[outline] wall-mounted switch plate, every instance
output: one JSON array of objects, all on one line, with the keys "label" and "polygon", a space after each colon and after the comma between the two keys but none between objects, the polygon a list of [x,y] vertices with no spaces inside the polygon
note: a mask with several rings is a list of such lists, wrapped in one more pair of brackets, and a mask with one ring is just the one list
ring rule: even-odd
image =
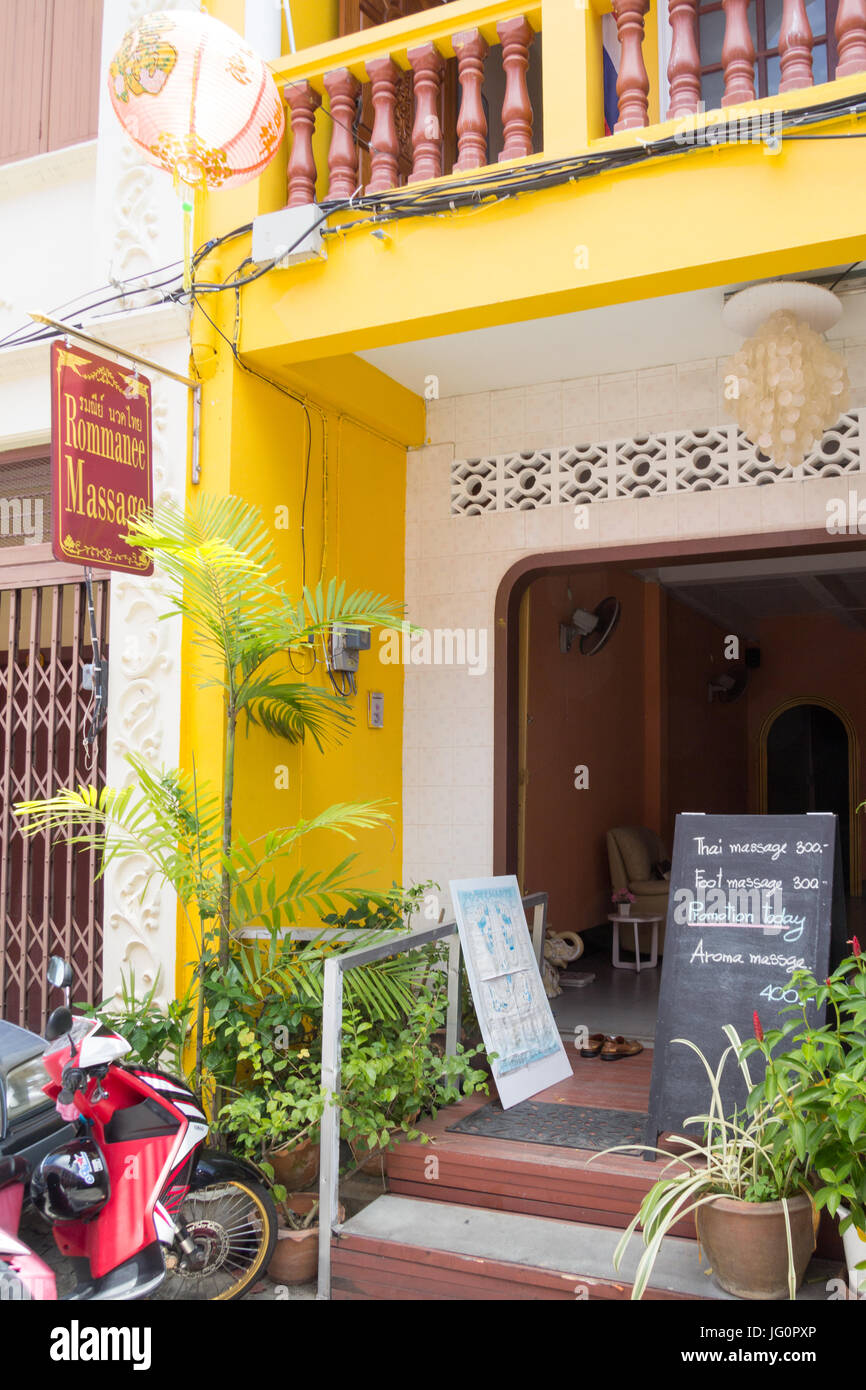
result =
[{"label": "wall-mounted switch plate", "polygon": [[381,692],[371,692],[368,692],[368,726],[371,728],[383,728],[384,724],[384,694]]}]

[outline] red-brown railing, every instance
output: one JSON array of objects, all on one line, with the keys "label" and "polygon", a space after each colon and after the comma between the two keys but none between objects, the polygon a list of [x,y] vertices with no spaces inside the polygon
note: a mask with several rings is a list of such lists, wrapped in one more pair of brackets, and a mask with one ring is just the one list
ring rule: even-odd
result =
[{"label": "red-brown railing", "polygon": [[[527,82],[530,51],[543,22],[557,21],[554,42],[559,44],[565,6],[586,13],[586,28],[574,57],[575,65],[598,64],[598,76],[576,71],[576,84],[600,93],[600,29],[603,0],[465,0],[298,54],[281,66],[292,141],[288,169],[288,205],[311,203],[316,197],[343,198],[359,191],[381,194],[399,185],[475,170],[494,160],[526,159],[535,152],[533,133],[540,123]],[[617,89],[619,113],[615,131],[645,127],[650,121],[650,93],[658,78],[645,65],[645,27],[651,0],[611,0],[621,50]],[[698,40],[698,0],[667,0],[672,43],[667,71],[669,118],[697,114],[701,108],[701,61]],[[749,0],[723,0],[725,31],[721,57],[724,76],[723,108],[755,100],[755,54],[748,19]],[[779,45],[782,93],[812,87],[812,36],[804,0],[784,0]],[[839,0],[835,25],[837,55],[836,78],[866,71],[866,0]],[[491,150],[489,124],[482,91],[495,48],[504,72],[504,95],[495,125],[502,130],[498,149]],[[451,159],[447,159],[443,127],[443,86],[449,61],[460,91]],[[327,191],[323,193],[324,169],[316,166],[314,131],[323,96],[327,96],[331,123],[327,155]],[[585,120],[583,130],[601,135],[601,111]],[[577,117],[574,153],[582,148]],[[368,139],[358,135],[366,112]]]},{"label": "red-brown railing", "polygon": [[[424,15],[423,41],[412,44],[412,30],[421,28],[416,17],[357,35],[358,52],[344,65],[324,70],[314,62],[310,76],[292,80],[283,86],[292,141],[288,170],[288,206],[312,202],[319,174],[313,149],[316,112],[327,94],[332,129],[327,158],[329,200],[350,196],[362,187],[366,193],[383,193],[404,180],[413,183],[476,169],[497,157],[499,161],[526,158],[533,153],[533,107],[527,84],[530,48],[541,25],[542,4],[502,1],[475,6],[481,23],[451,31],[446,20],[437,24]],[[481,90],[492,48],[498,48],[504,74],[500,149],[490,152],[490,131]],[[454,60],[460,90],[459,113],[456,118],[456,156],[450,168],[444,166],[443,100],[447,61]],[[368,143],[358,137],[363,85],[368,84],[373,121]],[[411,167],[400,175],[401,127],[411,123]],[[366,142],[369,153],[369,178],[362,180],[361,151]],[[503,17],[490,19],[487,13],[499,10]],[[411,109],[407,122],[406,96]]]}]

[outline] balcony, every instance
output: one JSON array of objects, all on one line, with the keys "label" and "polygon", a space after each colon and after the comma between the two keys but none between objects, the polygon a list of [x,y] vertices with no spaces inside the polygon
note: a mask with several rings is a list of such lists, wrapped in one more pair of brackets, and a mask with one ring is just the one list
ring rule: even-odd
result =
[{"label": "balcony", "polygon": [[[288,206],[386,194],[400,186],[470,174],[514,161],[539,163],[663,135],[664,130],[643,133],[664,121],[699,130],[714,116],[703,109],[718,93],[729,121],[747,110],[786,110],[831,99],[844,79],[866,72],[866,0],[839,0],[831,34],[812,34],[804,0],[783,0],[777,40],[766,38],[758,56],[773,69],[771,93],[756,107],[756,51],[749,19],[750,0],[725,0],[720,52],[701,55],[698,42],[699,0],[670,0],[665,24],[658,25],[658,7],[647,0],[614,0],[613,15],[607,0],[457,0],[432,10],[296,53],[277,64],[274,75],[286,98],[291,150],[288,167]],[[614,129],[606,132],[602,28],[618,61]],[[831,71],[835,80],[814,85],[813,75]],[[608,91],[608,115],[615,103]]]},{"label": "balcony", "polygon": [[[832,22],[832,60],[811,61],[804,0],[776,0],[778,42],[764,45],[753,64],[748,16],[757,0],[727,0],[717,11],[716,72],[695,43],[696,0],[670,0],[662,18],[647,0],[615,0],[616,14],[600,12],[608,0],[454,0],[430,11],[297,52],[274,65],[291,124],[286,191],[269,184],[264,212],[318,202],[330,210],[321,252],[244,287],[239,341],[248,361],[274,374],[305,373],[313,386],[334,378],[334,360],[357,367],[357,354],[602,307],[856,262],[865,256],[866,194],[859,138],[866,105],[866,0],[840,0]],[[606,134],[602,52],[613,31],[620,36],[617,112]],[[719,110],[702,110],[702,96],[718,99]],[[778,64],[778,81],[766,82],[770,63]],[[834,80],[810,83],[830,71]]]}]

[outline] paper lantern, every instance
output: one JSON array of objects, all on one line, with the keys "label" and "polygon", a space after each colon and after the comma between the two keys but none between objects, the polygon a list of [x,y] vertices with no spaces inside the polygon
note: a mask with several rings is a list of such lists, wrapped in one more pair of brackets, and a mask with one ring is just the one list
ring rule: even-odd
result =
[{"label": "paper lantern", "polygon": [[798,467],[812,448],[818,447],[825,430],[835,425],[848,406],[849,384],[845,365],[820,334],[837,321],[842,309],[836,296],[816,285],[785,281],[753,287],[733,296],[724,310],[725,322],[737,331],[752,334],[725,367],[726,377],[736,382],[736,394],[726,395],[729,409],[746,436],[780,466]]},{"label": "paper lantern", "polygon": [[172,11],[149,14],[129,29],[111,63],[108,80],[112,106],[125,130],[149,161],[171,173],[175,181],[200,190],[238,186],[260,175],[279,148],[284,128],[283,108],[274,80],[266,64],[230,27],[198,11]]}]

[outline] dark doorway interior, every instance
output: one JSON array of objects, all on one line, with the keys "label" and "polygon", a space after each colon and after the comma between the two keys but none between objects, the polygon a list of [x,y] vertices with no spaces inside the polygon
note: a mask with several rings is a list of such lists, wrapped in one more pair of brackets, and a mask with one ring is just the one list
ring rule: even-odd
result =
[{"label": "dark doorway interior", "polygon": [[850,882],[850,831],[849,752],[848,733],[841,719],[833,711],[821,705],[804,703],[786,709],[775,719],[767,737],[767,811],[771,814],[801,814],[818,811],[835,813],[839,819],[841,850],[845,883]]}]

